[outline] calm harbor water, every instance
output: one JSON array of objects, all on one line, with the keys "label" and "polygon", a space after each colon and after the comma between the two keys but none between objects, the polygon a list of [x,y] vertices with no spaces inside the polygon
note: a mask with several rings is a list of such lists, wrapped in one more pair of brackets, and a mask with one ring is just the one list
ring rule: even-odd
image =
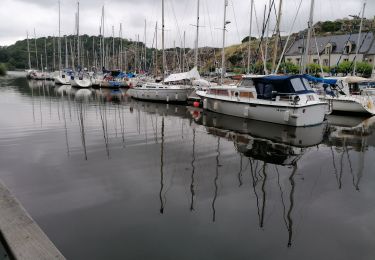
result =
[{"label": "calm harbor water", "polygon": [[49,237],[68,259],[364,259],[375,259],[375,118],[332,116],[323,125],[306,128],[295,128],[219,115],[184,106],[149,103],[131,100],[126,94],[126,90],[79,90],[55,86],[49,83],[27,81],[22,74],[14,73],[0,80],[0,179],[7,185]]}]

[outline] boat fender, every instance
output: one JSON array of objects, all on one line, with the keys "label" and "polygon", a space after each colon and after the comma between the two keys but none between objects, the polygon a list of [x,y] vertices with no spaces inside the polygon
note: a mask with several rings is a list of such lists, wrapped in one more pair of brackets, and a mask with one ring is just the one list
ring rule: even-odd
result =
[{"label": "boat fender", "polygon": [[285,122],[289,121],[290,114],[288,109],[287,111],[284,112],[284,121],[287,121]]},{"label": "boat fender", "polygon": [[208,104],[206,103],[208,102],[207,99],[204,99],[203,102],[203,108],[206,109],[207,109],[208,105],[207,107]]},{"label": "boat fender", "polygon": [[169,101],[169,95],[167,95],[166,100],[168,103]]},{"label": "boat fender", "polygon": [[214,104],[213,109],[216,110],[218,109],[218,104],[219,106],[218,102],[214,102]]},{"label": "boat fender", "polygon": [[244,110],[244,116],[247,117],[249,116],[249,107],[245,107]]},{"label": "boat fender", "polygon": [[373,102],[370,100],[368,100],[367,107],[370,109],[374,108],[373,107]]},{"label": "boat fender", "polygon": [[178,100],[178,94],[176,92],[175,97],[175,99]]}]

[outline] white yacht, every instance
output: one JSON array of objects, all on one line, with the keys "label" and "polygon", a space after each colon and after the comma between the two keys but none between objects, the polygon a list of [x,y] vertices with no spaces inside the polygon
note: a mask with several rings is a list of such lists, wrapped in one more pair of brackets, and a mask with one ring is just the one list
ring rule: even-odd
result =
[{"label": "white yacht", "polygon": [[[364,114],[375,115],[375,106],[373,97],[369,93],[370,89],[366,89],[363,93],[357,85],[361,82],[365,82],[366,79],[358,77],[349,76],[347,77],[335,77],[322,79],[322,81],[319,85],[318,93],[321,100],[329,102],[332,104],[332,112],[351,113]],[[309,79],[313,77],[309,77]]]},{"label": "white yacht", "polygon": [[197,95],[203,100],[203,108],[215,112],[245,118],[293,126],[308,126],[320,124],[324,121],[326,114],[330,113],[328,103],[324,101],[320,101],[318,96],[312,89],[308,81],[301,75],[295,75],[291,76],[245,76],[236,88],[230,87],[226,88],[222,87],[217,88],[213,87],[206,91],[196,91]]}]

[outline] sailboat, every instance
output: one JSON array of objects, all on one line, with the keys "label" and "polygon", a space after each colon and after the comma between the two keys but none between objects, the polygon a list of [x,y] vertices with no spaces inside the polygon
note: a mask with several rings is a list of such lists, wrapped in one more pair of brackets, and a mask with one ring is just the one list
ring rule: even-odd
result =
[{"label": "sailboat", "polygon": [[[194,68],[190,71],[185,73],[172,74],[168,77],[164,79],[162,83],[147,82],[136,86],[130,89],[128,93],[133,98],[142,100],[164,102],[170,103],[173,102],[187,102],[187,99],[194,89],[191,83],[192,81],[200,78],[199,74],[196,68]],[[162,0],[162,46],[163,60],[162,64],[163,72],[163,77],[165,77],[165,72],[166,60],[164,46],[164,30],[165,26],[164,21],[164,0]]]},{"label": "sailboat", "polygon": [[79,1],[77,1],[77,44],[78,64],[78,71],[75,75],[70,77],[70,83],[72,87],[83,88],[87,88],[92,86],[91,78],[90,77],[87,71],[87,69],[82,69],[80,65],[81,60],[80,45],[79,26]]}]

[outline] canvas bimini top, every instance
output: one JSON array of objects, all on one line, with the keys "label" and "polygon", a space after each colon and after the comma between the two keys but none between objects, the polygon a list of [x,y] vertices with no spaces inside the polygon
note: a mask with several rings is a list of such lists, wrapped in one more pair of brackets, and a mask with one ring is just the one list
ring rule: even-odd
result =
[{"label": "canvas bimini top", "polygon": [[303,75],[290,75],[286,76],[270,75],[272,76],[256,77],[252,78],[252,80],[256,89],[257,94],[259,99],[272,99],[273,96],[278,95],[304,94],[310,93],[314,93],[309,83]]}]

